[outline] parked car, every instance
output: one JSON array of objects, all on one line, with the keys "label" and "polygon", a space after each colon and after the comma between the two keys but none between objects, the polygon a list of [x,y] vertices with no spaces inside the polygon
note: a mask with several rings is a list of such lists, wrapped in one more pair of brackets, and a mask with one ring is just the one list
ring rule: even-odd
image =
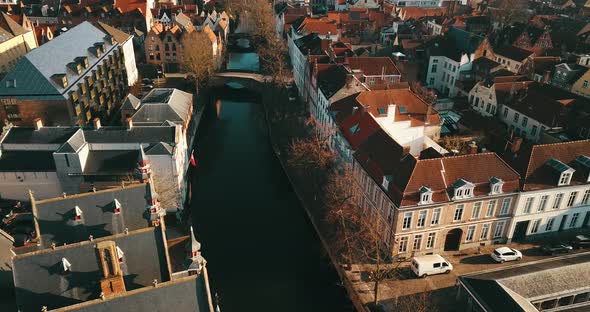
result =
[{"label": "parked car", "polygon": [[491,257],[497,262],[502,263],[506,261],[512,261],[517,260],[517,261],[522,259],[522,253],[518,250],[507,247],[500,247],[496,249],[491,253]]},{"label": "parked car", "polygon": [[143,86],[142,84],[142,89],[145,90],[150,90],[154,88],[154,85],[150,84],[144,84]]},{"label": "parked car", "polygon": [[573,248],[578,249],[586,248],[590,248],[590,238],[584,235],[577,235],[572,242],[572,244]]},{"label": "parked car", "polygon": [[545,254],[549,255],[553,255],[562,253],[566,253],[570,252],[573,248],[571,245],[563,243],[557,243],[555,244],[550,244],[542,246],[541,251]]},{"label": "parked car", "polygon": [[452,264],[447,261],[440,255],[436,254],[437,255],[427,255],[423,256],[413,257],[411,263],[411,268],[412,272],[418,276],[423,278],[429,275],[448,273],[453,270]]},{"label": "parked car", "polygon": [[143,78],[142,81],[143,84],[152,84],[153,82],[153,80],[149,78]]},{"label": "parked car", "polygon": [[289,100],[290,101],[295,101],[297,98],[297,89],[295,85],[293,84],[289,84],[287,85],[287,89]]}]

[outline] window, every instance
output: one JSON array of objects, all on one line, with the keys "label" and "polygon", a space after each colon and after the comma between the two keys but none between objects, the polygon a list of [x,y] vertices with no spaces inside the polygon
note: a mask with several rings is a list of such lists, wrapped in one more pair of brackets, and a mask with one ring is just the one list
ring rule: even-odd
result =
[{"label": "window", "polygon": [[482,202],[476,202],[475,204],[474,202],[473,209],[471,219],[478,219],[480,216],[480,212],[482,204]]},{"label": "window", "polygon": [[588,80],[584,80],[583,82],[583,86],[581,87],[586,88],[588,87]]},{"label": "window", "polygon": [[546,207],[546,205],[548,201],[549,195],[543,195],[541,198],[537,211],[540,212],[544,211]]},{"label": "window", "polygon": [[530,213],[531,211],[532,206],[534,201],[534,199],[533,197],[529,197],[528,199],[527,197],[525,204],[523,213],[524,212],[526,214]]},{"label": "window", "polygon": [[486,217],[490,217],[494,215],[494,212],[496,204],[496,200],[490,200],[488,203],[488,205],[486,213]]},{"label": "window", "polygon": [[435,80],[432,76],[429,80],[429,84],[430,86],[434,85]]},{"label": "window", "polygon": [[426,246],[427,249],[430,249],[434,247],[435,240],[436,234],[435,232],[432,232],[428,234]]},{"label": "window", "polygon": [[531,131],[531,135],[534,136],[536,135],[538,128],[537,126],[533,126]]},{"label": "window", "polygon": [[560,194],[557,194],[554,200],[553,207],[553,209],[559,209],[564,195],[563,193],[558,193]]},{"label": "window", "polygon": [[572,174],[571,172],[562,172],[559,181],[558,186],[567,185],[571,184],[570,183],[571,178]]},{"label": "window", "polygon": [[438,225],[440,220],[441,208],[435,208],[433,211],[432,219],[431,221],[431,225]]},{"label": "window", "polygon": [[578,212],[574,213],[573,214],[569,224],[569,227],[572,228],[576,227],[576,224],[579,218],[580,213]]},{"label": "window", "polygon": [[437,64],[433,64],[431,68],[431,73],[436,73],[437,71]]},{"label": "window", "polygon": [[404,215],[402,227],[402,229],[409,229],[411,226],[412,216],[412,212],[406,212]]},{"label": "window", "polygon": [[407,252],[408,242],[408,238],[407,236],[405,237],[401,237],[400,239],[399,246],[399,250],[398,248],[399,253],[403,253]]},{"label": "window", "polygon": [[446,72],[443,72],[442,79],[443,82],[447,81],[446,80]]},{"label": "window", "polygon": [[503,114],[504,118],[507,118],[508,114],[508,108],[504,108],[504,110]]},{"label": "window", "polygon": [[513,119],[514,122],[517,123],[518,123],[519,119],[519,113],[515,113]]},{"label": "window", "polygon": [[510,206],[511,202],[511,198],[504,198],[502,201],[502,205],[500,213],[500,215],[505,215],[509,214]]},{"label": "window", "polygon": [[427,216],[427,210],[424,210],[420,211],[418,216],[417,227],[423,227],[425,224]]},{"label": "window", "polygon": [[574,205],[578,192],[576,191],[572,192],[571,191],[567,204],[566,208],[567,207],[572,207]]},{"label": "window", "polygon": [[502,221],[497,223],[494,230],[494,234],[493,238],[498,238],[502,237],[504,231],[505,221]]},{"label": "window", "polygon": [[585,191],[581,202],[582,205],[585,205],[590,203],[590,189],[589,189]]},{"label": "window", "polygon": [[541,220],[542,219],[538,219],[533,221],[532,226],[530,232],[530,234],[536,234],[538,231]]},{"label": "window", "polygon": [[7,115],[7,119],[10,121],[21,121],[20,115],[20,111],[18,106],[16,105],[5,105],[4,108]]},{"label": "window", "polygon": [[547,221],[547,223],[545,227],[545,231],[552,231],[553,226],[555,219],[556,218],[549,218]]},{"label": "window", "polygon": [[417,250],[421,249],[422,235],[420,234],[414,236],[413,246],[412,250]]},{"label": "window", "polygon": [[527,126],[528,121],[528,117],[523,117],[522,122],[522,126],[525,127]]},{"label": "window", "polygon": [[454,221],[461,221],[462,219],[463,212],[464,208],[464,205],[462,204],[458,204],[456,207],[454,215]]},{"label": "window", "polygon": [[486,240],[488,239],[489,231],[491,224],[489,223],[485,224],[483,224],[482,229],[480,235],[480,240]]},{"label": "window", "polygon": [[472,225],[468,227],[466,237],[466,242],[470,242],[473,241],[476,226]]}]

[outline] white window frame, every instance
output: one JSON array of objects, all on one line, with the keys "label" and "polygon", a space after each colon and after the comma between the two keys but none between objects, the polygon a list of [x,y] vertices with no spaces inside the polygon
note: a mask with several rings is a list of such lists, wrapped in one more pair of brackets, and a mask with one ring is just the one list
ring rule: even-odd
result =
[{"label": "white window frame", "polygon": [[414,235],[414,236],[412,248],[412,251],[416,251],[421,249],[422,244],[422,240],[423,236],[422,234],[418,234]]},{"label": "white window frame", "polygon": [[531,212],[533,204],[534,204],[534,197],[528,197],[525,201],[525,203],[523,211],[524,214],[529,214]]},{"label": "white window frame", "polygon": [[573,173],[571,170],[567,170],[569,171],[562,172],[559,179],[558,183],[558,187],[559,186],[569,185],[570,184]]},{"label": "white window frame", "polygon": [[575,212],[574,214],[573,212],[571,219],[569,221],[568,227],[571,228],[575,228],[578,222],[580,214],[580,212]]},{"label": "white window frame", "polygon": [[549,217],[545,226],[545,230],[546,232],[551,231],[553,230],[553,226],[555,221],[555,217],[551,217],[550,219]]},{"label": "white window frame", "polygon": [[502,201],[502,207],[501,205],[500,215],[503,216],[508,215],[510,211],[510,207],[512,200],[512,198],[504,198]]},{"label": "white window frame", "polygon": [[436,238],[436,232],[432,232],[428,233],[426,245],[426,249],[431,249],[434,247]]},{"label": "white window frame", "polygon": [[541,221],[541,219],[538,219],[534,220],[531,226],[530,233],[530,234],[534,234],[538,233],[539,228]]},{"label": "white window frame", "polygon": [[552,207],[555,210],[560,209],[564,195],[564,193],[559,193],[555,195],[554,201]]},{"label": "white window frame", "polygon": [[433,209],[432,217],[431,222],[431,226],[435,226],[440,224],[440,219],[442,212],[442,208],[440,207]]},{"label": "white window frame", "polygon": [[413,212],[405,212],[402,221],[402,230],[407,230],[411,228],[412,218],[413,220]]},{"label": "white window frame", "polygon": [[545,211],[547,204],[547,203],[549,199],[549,195],[542,195],[537,209],[537,212],[541,212]]},{"label": "white window frame", "polygon": [[574,206],[576,198],[577,198],[578,192],[579,191],[574,191],[572,192],[571,192],[568,198],[568,201],[566,205],[567,208]]},{"label": "white window frame", "polygon": [[416,226],[417,228],[421,228],[425,226],[427,218],[428,215],[427,210],[422,210],[418,212],[417,222]]},{"label": "white window frame", "polygon": [[472,242],[474,238],[476,227],[476,225],[472,225],[468,226],[468,229],[467,229],[465,242]]},{"label": "white window frame", "polygon": [[478,219],[480,218],[482,202],[480,201],[478,202],[476,202],[473,204],[472,213],[471,219],[473,220]]},{"label": "white window frame", "polygon": [[[462,221],[463,217],[464,209],[465,205],[463,204],[457,204],[455,207],[454,215],[453,218],[453,222],[458,222]],[[458,212],[461,212],[459,213],[459,217],[457,220]]]},{"label": "white window frame", "polygon": [[590,189],[586,189],[582,198],[581,204],[584,205],[590,204]]},{"label": "white window frame", "polygon": [[495,212],[496,204],[497,206],[497,202],[495,199],[489,201],[486,210],[486,217],[493,217]]},{"label": "white window frame", "polygon": [[408,236],[402,236],[404,237],[400,237],[398,251],[398,253],[406,253],[407,251],[408,244],[409,238]]},{"label": "white window frame", "polygon": [[489,236],[491,225],[491,223],[486,223],[482,225],[482,229],[480,235],[480,240],[487,240]]},{"label": "white window frame", "polygon": [[493,237],[494,239],[501,238],[504,232],[506,221],[500,221],[495,225],[494,230]]}]

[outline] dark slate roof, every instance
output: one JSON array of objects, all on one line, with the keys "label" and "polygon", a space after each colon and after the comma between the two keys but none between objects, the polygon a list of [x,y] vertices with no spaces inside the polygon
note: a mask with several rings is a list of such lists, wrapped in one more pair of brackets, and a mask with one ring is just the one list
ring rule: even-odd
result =
[{"label": "dark slate roof", "polygon": [[318,87],[328,99],[342,88],[346,83],[346,79],[348,72],[343,66],[339,65],[340,66],[334,66],[322,71],[318,75]]},{"label": "dark slate roof", "polygon": [[[44,200],[36,202],[36,218],[39,224],[43,247],[49,247],[53,242],[57,245],[69,244],[87,240],[90,234],[97,238],[123,233],[127,227],[131,231],[148,227],[148,223],[144,216],[146,201],[146,184],[140,184],[126,187],[73,195],[65,198],[57,198]],[[78,224],[73,220],[75,205],[82,211],[83,221]],[[120,203],[122,208],[119,214],[114,214],[114,198]]]},{"label": "dark slate roof", "polygon": [[17,171],[28,172],[48,172],[55,171],[55,164],[52,151],[2,151],[0,158],[0,171],[11,172]]},{"label": "dark slate roof", "polygon": [[209,311],[207,293],[204,276],[200,274],[160,284],[156,287],[148,287],[129,292],[124,295],[108,298],[104,300],[98,299],[71,307],[60,311],[99,312],[117,312],[140,311],[168,311],[172,309],[181,312],[187,311],[196,312]]},{"label": "dark slate roof", "polygon": [[[95,248],[97,241],[113,241],[125,254],[121,269],[124,275],[125,286],[128,291],[151,285],[153,280],[164,281],[170,280],[164,250],[165,246],[160,227],[139,230],[125,234],[107,237],[92,241],[87,241],[70,245],[57,247],[55,250],[49,249],[17,256],[13,258],[13,273],[16,292],[17,306],[21,312],[39,312],[42,306],[47,306],[49,310],[66,306],[98,298],[100,293],[100,281],[102,274]],[[71,264],[71,272],[65,275],[60,273],[61,260],[64,256]]]},{"label": "dark slate roof", "polygon": [[155,122],[160,123],[167,120],[171,121],[182,122],[189,118],[189,112],[192,105],[192,94],[175,89],[156,88],[149,92],[143,99],[139,110],[132,116],[132,120],[137,123],[150,123]]},{"label": "dark slate roof", "polygon": [[508,45],[503,45],[505,46],[501,46],[494,49],[494,53],[519,62],[522,61],[528,57],[534,52],[526,50],[514,46]]},{"label": "dark slate roof", "polygon": [[74,153],[76,152],[86,143],[83,131],[79,128],[67,141],[67,142],[60,147],[56,152],[59,153]]},{"label": "dark slate roof", "polygon": [[125,99],[121,107],[122,110],[126,109],[129,110],[135,110],[139,107],[140,103],[140,100],[134,95],[130,93],[129,93]]},{"label": "dark slate roof", "polygon": [[497,311],[526,312],[508,293],[496,280],[487,280],[465,277],[460,277],[460,278],[464,284],[468,285],[470,292],[475,293],[479,302],[486,307],[486,311],[491,312]]},{"label": "dark slate roof", "polygon": [[163,142],[159,142],[153,146],[148,149],[147,148],[146,154],[149,155],[172,155],[173,153],[173,147],[168,144]]},{"label": "dark slate roof", "polygon": [[[67,96],[67,92],[71,90],[77,90],[79,80],[92,73],[90,71],[95,69],[95,65],[114,49],[116,45],[112,45],[104,40],[105,34],[88,22],[83,22],[38,48],[32,50],[19,60],[16,65],[4,78],[0,84],[0,95],[21,95],[25,96],[40,95],[44,96],[51,95],[56,95],[62,98]],[[89,66],[80,76],[67,68],[67,64],[82,56],[88,57]],[[88,48],[99,42],[104,43],[106,52],[99,58],[88,52]],[[51,77],[56,74],[65,74],[68,81],[68,86],[64,88],[55,82]],[[6,87],[5,80],[16,80],[16,88]]]},{"label": "dark slate roof", "polygon": [[135,150],[93,150],[89,151],[84,170],[84,174],[123,174],[131,172],[137,167],[137,160],[139,156],[139,149]]},{"label": "dark slate roof", "polygon": [[97,130],[89,128],[84,128],[84,133],[87,143],[148,143],[167,142],[171,143],[175,142],[175,127],[156,127],[152,126],[148,127],[143,127],[135,126],[129,130],[124,127],[103,127]]},{"label": "dark slate roof", "polygon": [[38,130],[31,127],[12,127],[9,131],[2,143],[19,144],[63,144],[79,129],[75,127],[44,127]]}]

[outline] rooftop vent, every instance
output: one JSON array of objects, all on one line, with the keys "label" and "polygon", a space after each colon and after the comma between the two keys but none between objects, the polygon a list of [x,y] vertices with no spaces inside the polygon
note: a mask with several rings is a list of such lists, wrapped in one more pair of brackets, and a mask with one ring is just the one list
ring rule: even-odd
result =
[{"label": "rooftop vent", "polygon": [[63,273],[69,273],[71,270],[71,263],[64,257],[62,257],[61,262],[61,268]]}]

